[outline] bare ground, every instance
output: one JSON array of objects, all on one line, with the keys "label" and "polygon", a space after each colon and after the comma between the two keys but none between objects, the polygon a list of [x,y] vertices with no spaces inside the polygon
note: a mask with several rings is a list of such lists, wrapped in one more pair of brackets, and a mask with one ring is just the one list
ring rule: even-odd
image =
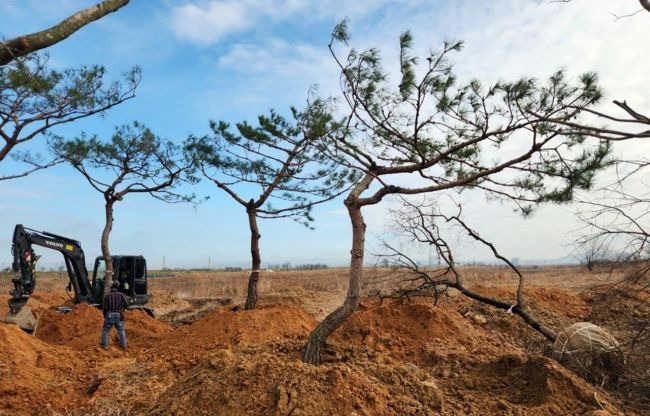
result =
[{"label": "bare ground", "polygon": [[[52,310],[67,300],[62,279],[46,277],[29,303],[40,317],[36,337],[29,336],[13,326],[0,323],[0,414],[15,415],[217,415],[309,415],[508,414],[512,415],[621,414],[644,414],[637,397],[627,397],[619,390],[591,385],[549,358],[547,342],[513,316],[452,294],[435,306],[428,300],[380,303],[375,299],[365,299],[359,311],[331,338],[322,367],[305,366],[299,359],[306,337],[320,319],[339,305],[346,292],[346,269],[264,273],[260,309],[253,311],[242,311],[246,273],[192,273],[152,281],[153,304],[158,320],[137,312],[128,313],[126,323],[130,345],[126,354],[113,347],[107,351],[98,348],[101,312],[80,304],[64,316]],[[632,322],[648,318],[648,298],[628,297],[610,289],[617,276],[590,274],[578,268],[528,269],[526,298],[533,313],[556,331],[576,321],[590,320],[609,329],[622,340],[630,335]],[[465,274],[476,290],[505,299],[514,298],[514,277],[502,269],[467,269]],[[369,270],[366,289],[382,284],[385,272]]]}]

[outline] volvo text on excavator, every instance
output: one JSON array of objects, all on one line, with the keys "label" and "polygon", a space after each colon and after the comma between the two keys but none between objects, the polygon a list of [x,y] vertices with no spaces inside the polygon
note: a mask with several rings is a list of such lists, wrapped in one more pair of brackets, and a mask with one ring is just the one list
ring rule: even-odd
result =
[{"label": "volvo text on excavator", "polygon": [[[68,290],[73,289],[75,303],[84,302],[100,308],[104,292],[105,259],[100,256],[95,259],[92,281],[88,277],[84,253],[78,241],[47,232],[41,232],[24,227],[18,223],[14,231],[12,247],[13,260],[12,269],[16,275],[12,280],[14,288],[10,291],[9,312],[5,321],[15,323],[26,331],[31,332],[35,330],[36,320],[30,309],[26,304],[36,285],[36,276],[35,271],[38,258],[31,247],[36,245],[59,251],[63,256],[69,279]],[[124,293],[129,303],[129,309],[142,308],[149,300],[146,262],[143,256],[111,256],[113,261],[114,278],[120,283],[119,290]]]}]

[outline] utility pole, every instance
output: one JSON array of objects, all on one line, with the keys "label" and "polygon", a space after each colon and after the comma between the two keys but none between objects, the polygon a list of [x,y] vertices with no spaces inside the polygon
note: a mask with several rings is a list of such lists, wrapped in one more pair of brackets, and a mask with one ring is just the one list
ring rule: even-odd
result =
[{"label": "utility pole", "polygon": [[206,268],[211,269],[211,256],[209,256],[208,261],[208,267]]},{"label": "utility pole", "polygon": [[165,256],[163,256],[162,261],[162,269],[164,270],[166,267],[166,263],[165,265],[166,261]]}]

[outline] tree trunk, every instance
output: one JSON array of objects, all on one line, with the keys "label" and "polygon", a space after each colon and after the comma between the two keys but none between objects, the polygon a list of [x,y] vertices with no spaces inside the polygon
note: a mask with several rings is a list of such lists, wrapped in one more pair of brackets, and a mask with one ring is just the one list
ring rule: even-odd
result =
[{"label": "tree trunk", "polygon": [[253,310],[256,306],[258,298],[258,286],[260,274],[261,260],[259,245],[259,241],[261,237],[257,224],[256,209],[253,205],[246,208],[249,222],[249,226],[251,234],[251,239],[250,246],[252,262],[252,269],[249,278],[247,296],[245,304],[245,310]]},{"label": "tree trunk", "polygon": [[104,286],[104,293],[108,293],[110,291],[110,287],[114,273],[113,268],[113,263],[109,248],[109,238],[113,223],[113,207],[114,201],[107,198],[105,206],[105,224],[101,238],[101,246],[102,256],[104,257],[106,266]]},{"label": "tree trunk", "polygon": [[57,43],[65,39],[84,26],[108,14],[116,11],[127,4],[130,0],[106,0],[74,14],[51,28],[38,32],[14,38],[4,42],[0,42],[0,66],[7,64],[16,58],[47,47]]},{"label": "tree trunk", "polygon": [[650,12],[650,0],[639,0],[642,7],[648,11]]},{"label": "tree trunk", "polygon": [[319,365],[321,361],[321,354],[324,348],[326,340],[357,308],[360,302],[366,226],[364,222],[360,206],[356,205],[356,200],[348,198],[345,203],[348,211],[352,226],[352,243],[349,285],[347,295],[343,305],[331,313],[313,330],[308,339],[307,345],[303,355],[303,360],[308,363],[315,365]]}]

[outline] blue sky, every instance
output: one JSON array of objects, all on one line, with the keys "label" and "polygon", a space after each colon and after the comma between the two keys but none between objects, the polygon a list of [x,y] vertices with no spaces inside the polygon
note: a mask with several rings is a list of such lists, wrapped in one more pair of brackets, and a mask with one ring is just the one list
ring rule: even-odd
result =
[{"label": "blue sky", "polygon": [[[61,135],[74,136],[83,131],[107,136],[116,125],[138,120],[146,123],[158,135],[179,142],[189,135],[206,133],[209,118],[230,121],[249,120],[272,107],[284,113],[290,105],[303,105],[310,86],[317,85],[323,94],[337,94],[337,72],[326,48],[331,29],[342,17],[349,17],[353,44],[358,49],[375,46],[383,50],[389,71],[394,69],[398,33],[412,28],[417,50],[424,52],[441,44],[444,39],[464,39],[467,47],[456,60],[460,77],[476,77],[489,82],[528,74],[543,77],[564,66],[573,75],[596,69],[608,94],[603,107],[611,111],[610,99],[625,99],[642,109],[650,108],[644,86],[650,69],[650,51],[645,38],[650,17],[642,14],[615,22],[609,12],[624,14],[637,10],[637,1],[577,0],[569,4],[529,0],[390,1],[226,0],[131,1],[128,6],[86,27],[63,42],[48,49],[51,65],[58,68],[97,63],[107,66],[109,77],[116,77],[136,64],[143,68],[143,79],[136,98],[108,112],[103,118],[95,117],[54,130]],[[214,266],[248,264],[248,233],[243,209],[205,181],[191,191],[211,198],[201,206],[169,205],[143,197],[130,196],[116,206],[111,245],[113,253],[145,254],[152,268],[160,267],[164,255],[169,267],[206,266],[209,256]],[[81,241],[89,259],[99,254],[99,236],[104,223],[102,196],[94,191],[69,167],[61,166],[24,178],[0,183],[0,268],[10,263],[10,237],[16,223],[76,238]],[[471,221],[484,235],[492,236],[508,257],[548,259],[566,256],[572,238],[569,231],[576,228],[572,206],[542,208],[530,221],[514,216],[510,207],[479,200],[469,210]],[[287,220],[261,221],[263,264],[324,262],[338,266],[348,262],[350,230],[341,199],[316,208],[315,232]],[[38,1],[1,0],[0,5],[0,35],[8,38],[42,29],[95,2],[86,0]],[[384,230],[387,203],[366,210],[370,246]],[[650,154],[647,144],[616,148],[622,154]],[[43,266],[51,267],[60,264],[57,254],[41,250]],[[482,258],[484,254],[468,247],[463,258]],[[29,146],[32,150],[42,149],[43,137]],[[1,169],[15,168],[7,163]]]}]

